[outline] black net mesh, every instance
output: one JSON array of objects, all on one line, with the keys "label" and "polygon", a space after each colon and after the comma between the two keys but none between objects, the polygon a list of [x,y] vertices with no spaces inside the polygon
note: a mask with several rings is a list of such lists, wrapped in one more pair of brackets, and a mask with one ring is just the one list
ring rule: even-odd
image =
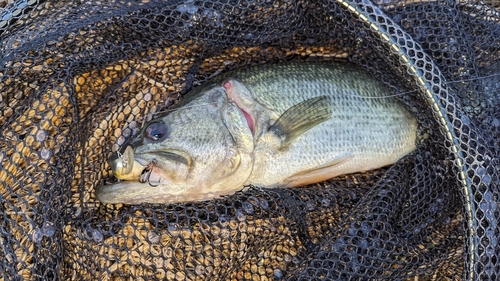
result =
[{"label": "black net mesh", "polygon": [[[252,0],[176,1],[30,1],[0,2],[0,135],[0,280],[347,280],[497,280],[500,276],[499,216],[500,94],[500,2],[475,0],[369,1],[347,0],[285,1]],[[101,204],[95,197],[95,187],[115,180],[105,160],[146,122],[181,98],[192,88],[217,75],[239,67],[287,60],[346,60],[367,69],[391,88],[400,100],[410,108],[421,126],[416,150],[391,167],[371,172],[344,176],[304,188],[282,189],[257,188],[206,202],[164,205],[146,204],[137,205]]]}]

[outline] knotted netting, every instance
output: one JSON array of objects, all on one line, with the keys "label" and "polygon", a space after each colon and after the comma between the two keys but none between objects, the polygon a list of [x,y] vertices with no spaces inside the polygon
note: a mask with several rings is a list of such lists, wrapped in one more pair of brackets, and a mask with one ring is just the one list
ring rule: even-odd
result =
[{"label": "knotted netting", "polygon": [[[310,1],[229,0],[201,1],[25,1],[0,2],[0,116],[0,280],[427,280],[496,280],[499,276],[499,219],[500,91],[500,2],[491,1],[367,1],[322,0]],[[289,60],[341,60],[355,63],[385,83],[417,119],[420,126],[417,149],[393,166],[367,173],[348,175],[303,188],[281,189],[255,188],[226,197],[198,203],[121,205],[100,203],[95,196],[95,187],[115,181],[106,160],[147,121],[181,99],[192,88],[217,75],[246,66]]]}]

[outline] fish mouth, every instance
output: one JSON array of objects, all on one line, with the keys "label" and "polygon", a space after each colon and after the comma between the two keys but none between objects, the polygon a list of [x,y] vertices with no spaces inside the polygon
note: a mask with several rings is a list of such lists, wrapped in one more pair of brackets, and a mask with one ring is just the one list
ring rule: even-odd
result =
[{"label": "fish mouth", "polygon": [[95,193],[96,197],[101,203],[110,204],[115,204],[119,203],[124,204],[140,204],[145,202],[156,203],[168,203],[175,202],[178,200],[177,196],[167,194],[168,186],[162,185],[154,186],[141,183],[134,181],[123,181],[110,185],[106,185],[97,187]]},{"label": "fish mouth", "polygon": [[150,151],[134,158],[134,161],[143,166],[143,168],[139,175],[135,180],[141,183],[147,183],[152,186],[156,186],[161,183],[166,183],[171,181],[169,180],[177,180],[181,178],[185,178],[192,166],[193,161],[190,155],[180,150],[156,150],[154,151]]},{"label": "fish mouth", "polygon": [[160,204],[168,204],[182,202],[193,202],[209,200],[225,195],[228,195],[234,192],[234,190],[226,190],[220,191],[216,190],[212,191],[201,191],[195,187],[172,190],[172,186],[162,183],[156,186],[144,184],[134,181],[123,181],[110,185],[100,186],[96,188],[95,193],[96,197],[101,203],[108,204],[122,204],[133,205],[145,203]]},{"label": "fish mouth", "polygon": [[[141,183],[149,182],[151,178],[159,181],[161,172],[173,166],[177,167],[182,166],[187,167],[187,170],[189,170],[193,162],[189,154],[179,150],[173,149],[149,151],[138,155],[134,153],[134,149],[128,145],[123,154],[118,152],[109,158],[108,162],[115,177],[122,180],[133,181],[137,181]],[[150,176],[155,175],[154,177]]]},{"label": "fish mouth", "polygon": [[173,162],[182,164],[188,167],[191,167],[193,162],[191,156],[187,153],[181,150],[175,149],[164,149],[158,150],[149,151],[142,156],[135,157],[134,160],[138,161],[139,163],[147,168],[149,166],[154,166],[162,160],[172,161]]}]

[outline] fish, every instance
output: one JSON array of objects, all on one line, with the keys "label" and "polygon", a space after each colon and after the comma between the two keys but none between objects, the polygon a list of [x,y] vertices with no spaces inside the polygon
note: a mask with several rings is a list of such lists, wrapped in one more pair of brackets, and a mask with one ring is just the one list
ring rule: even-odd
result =
[{"label": "fish", "polygon": [[116,183],[97,187],[95,192],[97,199],[103,203],[116,203],[129,204],[152,203],[162,204],[203,201],[233,194],[250,186],[269,188],[305,186],[346,174],[369,171],[393,164],[415,149],[418,123],[406,107],[392,96],[388,87],[361,68],[346,62],[317,62],[293,61],[247,67],[215,77],[190,91],[182,101],[146,124],[140,131],[123,145],[121,150],[111,156],[108,161],[114,176],[121,180]]}]

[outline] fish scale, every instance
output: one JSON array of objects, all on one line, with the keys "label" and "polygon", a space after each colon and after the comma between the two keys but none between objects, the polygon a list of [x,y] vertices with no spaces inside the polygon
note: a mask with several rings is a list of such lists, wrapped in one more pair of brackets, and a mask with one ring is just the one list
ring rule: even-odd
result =
[{"label": "fish scale", "polygon": [[[132,147],[134,159],[126,159],[134,164],[133,169],[113,170],[116,177],[128,180],[108,186],[99,187],[95,193],[101,202],[135,204],[144,202],[157,203],[168,203],[206,200],[232,194],[250,184],[265,187],[293,187],[316,182],[343,174],[366,171],[392,164],[415,148],[417,123],[408,111],[391,94],[387,87],[364,70],[350,64],[337,62],[288,62],[246,68],[222,75],[193,90],[185,99],[170,111],[151,121],[123,147]],[[147,165],[148,178],[155,181],[154,187],[133,178]],[[119,157],[110,158],[111,167],[122,167]],[[124,175],[124,171],[134,171]]]},{"label": "fish scale", "polygon": [[[254,172],[246,183],[258,185],[272,185],[285,174],[290,175],[325,164],[335,156],[350,153],[355,155],[352,160],[337,167],[337,173],[332,172],[332,176],[359,171],[364,171],[393,163],[403,155],[413,150],[417,124],[405,108],[392,97],[387,97],[391,93],[384,85],[363,71],[349,64],[335,64],[335,68],[326,63],[292,63],[293,67],[288,64],[271,66],[259,75],[252,76],[252,69],[243,71],[235,75],[255,97],[258,102],[272,105],[271,109],[280,114],[294,104],[327,93],[332,100],[333,113],[331,118],[316,128],[312,128],[285,151],[277,151],[270,157],[265,153],[255,153]],[[287,81],[287,88],[280,85],[279,81]],[[307,76],[302,73],[309,70]],[[321,128],[332,128],[327,131]],[[284,95],[291,99],[283,99]],[[259,152],[259,145],[255,149]],[[260,151],[269,151],[263,148]],[[261,147],[266,142],[261,142]]]}]

